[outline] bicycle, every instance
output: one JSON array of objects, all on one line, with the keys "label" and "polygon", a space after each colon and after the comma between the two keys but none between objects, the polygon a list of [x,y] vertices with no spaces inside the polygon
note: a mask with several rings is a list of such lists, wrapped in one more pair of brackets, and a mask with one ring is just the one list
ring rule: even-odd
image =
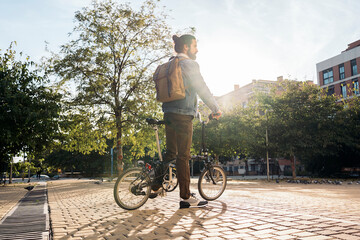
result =
[{"label": "bicycle", "polygon": [[205,126],[211,119],[211,114],[206,122],[201,120],[201,116],[199,113],[199,119],[201,123],[201,148],[199,153],[197,156],[193,156],[192,159],[197,160],[202,160],[205,166],[200,175],[198,182],[198,190],[201,196],[205,199],[209,201],[213,201],[220,197],[223,193],[226,187],[227,181],[227,177],[225,172],[221,166],[213,164],[213,160],[208,153],[208,149],[206,148],[205,139]]},{"label": "bicycle", "polygon": [[[144,167],[131,168],[127,170],[118,177],[114,187],[114,197],[117,204],[124,209],[129,210],[134,210],[144,205],[150,196],[152,187],[159,185],[159,178],[161,182],[161,187],[154,193],[164,197],[167,193],[175,190],[178,184],[176,176],[176,167],[173,160],[164,164],[161,152],[158,130],[158,126],[165,124],[166,122],[148,118],[146,122],[153,127],[155,132],[158,155],[159,155],[159,161],[155,161],[151,165],[147,163],[142,166]],[[193,157],[194,159],[204,161],[204,169],[200,175],[198,183],[198,189],[201,196],[205,199],[211,201],[220,197],[226,188],[227,179],[225,171],[219,165],[213,165],[212,160],[205,146],[205,122],[201,122],[201,116],[200,119],[202,126],[202,147],[199,155]]]}]

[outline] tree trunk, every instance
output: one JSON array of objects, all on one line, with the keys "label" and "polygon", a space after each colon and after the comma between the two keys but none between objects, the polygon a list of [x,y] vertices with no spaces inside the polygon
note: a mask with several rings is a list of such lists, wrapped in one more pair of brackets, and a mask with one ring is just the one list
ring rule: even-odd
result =
[{"label": "tree trunk", "polygon": [[217,164],[218,166],[219,162],[219,155],[216,154],[215,157],[215,164]]},{"label": "tree trunk", "polygon": [[123,154],[121,134],[121,129],[122,128],[118,129],[117,138],[117,165],[118,175],[120,175],[123,171]]},{"label": "tree trunk", "polygon": [[121,112],[117,112],[116,114],[115,112],[116,118],[117,136],[116,140],[117,146],[116,145],[117,153],[117,166],[118,173],[119,177],[120,175],[123,171],[123,152],[122,135],[122,131],[121,116]]},{"label": "tree trunk", "polygon": [[297,178],[296,177],[296,168],[295,157],[296,156],[292,155],[290,161],[291,161],[292,175],[293,179]]},{"label": "tree trunk", "polygon": [[29,164],[28,171],[28,184],[30,181],[30,179],[31,175],[30,177],[31,173],[31,159],[32,158],[28,157]]},{"label": "tree trunk", "polygon": [[12,182],[12,177],[13,163],[13,158],[12,158],[10,163],[11,165],[10,170],[9,183],[10,185]]},{"label": "tree trunk", "polygon": [[245,175],[247,176],[249,173],[249,169],[248,162],[249,161],[245,160]]}]

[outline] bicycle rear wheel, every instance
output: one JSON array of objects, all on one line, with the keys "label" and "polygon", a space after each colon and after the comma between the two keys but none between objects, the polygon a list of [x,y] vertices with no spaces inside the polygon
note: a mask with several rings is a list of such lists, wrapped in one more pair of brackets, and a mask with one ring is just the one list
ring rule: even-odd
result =
[{"label": "bicycle rear wheel", "polygon": [[151,180],[147,173],[146,173],[140,168],[133,168],[129,169],[119,176],[115,184],[114,191],[114,197],[117,204],[121,207],[128,210],[133,210],[138,208],[142,206],[148,199],[150,194],[151,188]]},{"label": "bicycle rear wheel", "polygon": [[201,174],[199,178],[198,185],[199,192],[202,197],[203,198],[210,201],[214,200],[220,197],[224,191],[226,187],[227,181],[226,173],[225,172],[221,167],[217,166],[214,166],[210,169],[205,169]]}]

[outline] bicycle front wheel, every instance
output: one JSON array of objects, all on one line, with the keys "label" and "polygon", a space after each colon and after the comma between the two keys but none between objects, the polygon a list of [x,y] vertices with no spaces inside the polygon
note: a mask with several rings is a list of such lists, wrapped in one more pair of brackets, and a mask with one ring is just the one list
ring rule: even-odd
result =
[{"label": "bicycle front wheel", "polygon": [[226,173],[225,172],[221,167],[217,166],[214,166],[210,169],[205,169],[201,174],[199,178],[198,185],[199,192],[202,197],[203,198],[210,201],[214,200],[220,197],[224,191],[226,187],[227,181]]},{"label": "bicycle front wheel", "polygon": [[145,204],[149,197],[151,189],[151,180],[147,173],[140,168],[133,168],[129,169],[119,176],[115,184],[114,191],[114,197],[117,204],[121,207],[128,210],[133,210],[138,208]]}]

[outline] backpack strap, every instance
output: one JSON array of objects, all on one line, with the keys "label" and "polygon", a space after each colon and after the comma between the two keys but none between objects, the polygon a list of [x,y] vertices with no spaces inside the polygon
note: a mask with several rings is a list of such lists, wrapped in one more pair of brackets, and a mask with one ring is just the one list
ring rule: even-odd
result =
[{"label": "backpack strap", "polygon": [[172,82],[171,81],[169,75],[170,68],[172,64],[176,64],[176,59],[178,60],[177,64],[179,64],[179,62],[187,59],[186,57],[182,57],[176,56],[170,59],[170,63],[171,62],[167,67],[166,72],[168,87],[168,94],[169,98],[171,95],[170,91]]},{"label": "backpack strap", "polygon": [[[182,56],[182,57],[177,56],[175,57],[179,59],[179,62],[185,60],[189,60],[191,59]],[[187,92],[190,96],[189,89],[188,91],[189,87],[187,86],[185,86],[185,81],[184,84],[185,92]]]}]

